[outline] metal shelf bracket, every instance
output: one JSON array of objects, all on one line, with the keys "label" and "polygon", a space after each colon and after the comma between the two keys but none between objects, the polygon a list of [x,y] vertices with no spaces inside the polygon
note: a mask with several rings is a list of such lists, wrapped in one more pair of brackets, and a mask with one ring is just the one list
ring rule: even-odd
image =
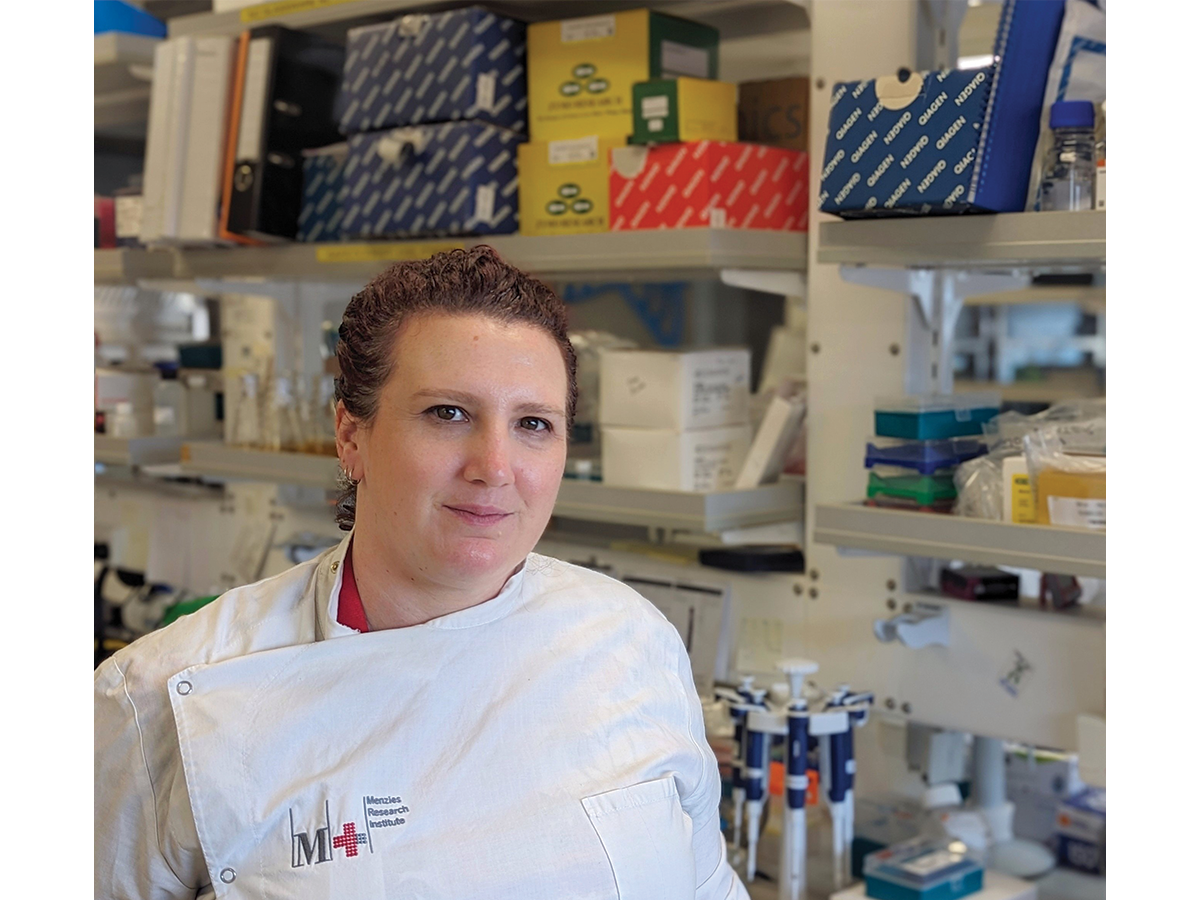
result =
[{"label": "metal shelf bracket", "polygon": [[724,268],[719,271],[721,281],[728,286],[748,289],[790,297],[804,298],[806,294],[806,284],[802,273],[795,271],[786,271]]}]

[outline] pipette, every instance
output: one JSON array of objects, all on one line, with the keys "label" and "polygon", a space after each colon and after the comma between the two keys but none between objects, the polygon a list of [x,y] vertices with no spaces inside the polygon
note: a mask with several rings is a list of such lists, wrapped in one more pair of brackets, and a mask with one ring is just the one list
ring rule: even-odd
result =
[{"label": "pipette", "polygon": [[[847,784],[843,819],[845,836],[844,841],[847,848],[853,847],[855,810],[854,805],[854,789],[856,766],[853,729],[865,726],[870,706],[873,702],[874,696],[872,692],[850,693],[847,685],[846,692],[842,698],[842,703],[847,710],[850,727],[847,731],[845,740],[847,757],[846,762]],[[851,881],[851,855],[847,853],[844,859],[844,872],[845,884]]]},{"label": "pipette", "polygon": [[745,783],[746,738],[745,727],[746,716],[752,701],[753,676],[743,676],[741,684],[736,693],[738,700],[730,704],[730,712],[735,726],[734,749],[732,764],[732,795],[734,806],[733,833],[733,846],[735,854],[740,854],[741,832],[746,794]]},{"label": "pipette", "polygon": [[819,666],[814,662],[802,659],[788,659],[780,662],[777,667],[788,675],[791,696],[787,709],[787,769],[785,787],[787,811],[779,885],[779,900],[800,900],[806,892],[806,865],[807,843],[805,806],[808,784],[807,772],[808,760],[808,706],[803,694],[805,677],[816,672]]},{"label": "pipette", "polygon": [[751,689],[750,703],[753,708],[748,711],[745,725],[746,747],[744,775],[746,795],[747,831],[746,882],[753,882],[756,870],[757,848],[766,785],[767,751],[770,730],[770,724],[758,715],[760,711],[766,713],[765,699],[767,691],[763,689]]}]

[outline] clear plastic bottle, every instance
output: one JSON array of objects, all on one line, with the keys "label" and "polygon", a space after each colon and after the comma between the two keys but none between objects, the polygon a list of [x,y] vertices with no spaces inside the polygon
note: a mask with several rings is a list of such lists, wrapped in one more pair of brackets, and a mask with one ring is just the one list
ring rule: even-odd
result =
[{"label": "clear plastic bottle", "polygon": [[1094,107],[1090,101],[1058,101],[1051,106],[1050,126],[1054,133],[1054,142],[1043,163],[1040,197],[1040,210],[1045,211],[1090,210],[1093,206],[1095,171],[1095,158]]}]

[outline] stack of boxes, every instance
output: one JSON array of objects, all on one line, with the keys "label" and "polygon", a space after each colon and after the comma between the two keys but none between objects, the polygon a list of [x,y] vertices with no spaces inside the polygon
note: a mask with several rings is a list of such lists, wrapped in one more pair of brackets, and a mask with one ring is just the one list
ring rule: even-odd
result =
[{"label": "stack of boxes", "polygon": [[750,353],[745,347],[680,353],[648,350],[603,350],[600,363],[600,414],[603,482],[613,486],[706,492],[732,488],[745,459],[752,437],[749,417]]},{"label": "stack of boxes", "polygon": [[807,230],[807,154],[797,150],[738,143],[738,88],[716,80],[718,35],[714,28],[645,9],[614,14],[530,25],[530,143],[520,148],[522,235],[568,234],[622,230],[697,227],[757,228]]},{"label": "stack of boxes", "polygon": [[998,394],[970,394],[915,396],[879,400],[875,413],[875,435],[866,445],[865,466],[868,470],[867,504],[876,506],[950,513],[958,496],[953,476],[957,466],[988,451],[982,437],[984,423],[998,414],[1000,402]]},{"label": "stack of boxes", "polygon": [[306,191],[300,229],[302,240],[398,238],[511,233],[517,230],[517,146],[524,140],[526,111],[525,26],[477,6],[438,14],[412,14],[390,22],[353,29],[347,34],[347,53],[337,116],[347,143],[310,156],[305,160]]},{"label": "stack of boxes", "polygon": [[643,9],[590,17],[538,23],[529,26],[530,142],[520,148],[522,234],[537,235],[601,232],[609,230],[609,183],[610,151],[623,146],[634,130],[634,85],[650,78],[689,76],[704,79],[716,78],[718,33],[710,27]]}]

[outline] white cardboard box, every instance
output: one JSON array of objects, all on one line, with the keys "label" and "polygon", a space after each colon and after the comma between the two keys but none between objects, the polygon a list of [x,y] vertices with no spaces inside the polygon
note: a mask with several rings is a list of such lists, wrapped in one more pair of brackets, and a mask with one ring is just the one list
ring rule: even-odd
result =
[{"label": "white cardboard box", "polygon": [[738,425],[749,422],[750,353],[748,348],[725,348],[705,351],[675,352],[656,350],[604,350],[600,357],[600,422],[602,426],[632,427],[680,431]]},{"label": "white cardboard box", "polygon": [[728,427],[682,431],[664,429],[605,427],[601,429],[602,470],[604,483],[615,486],[704,492],[731,489],[746,457],[752,435],[749,424]]}]

